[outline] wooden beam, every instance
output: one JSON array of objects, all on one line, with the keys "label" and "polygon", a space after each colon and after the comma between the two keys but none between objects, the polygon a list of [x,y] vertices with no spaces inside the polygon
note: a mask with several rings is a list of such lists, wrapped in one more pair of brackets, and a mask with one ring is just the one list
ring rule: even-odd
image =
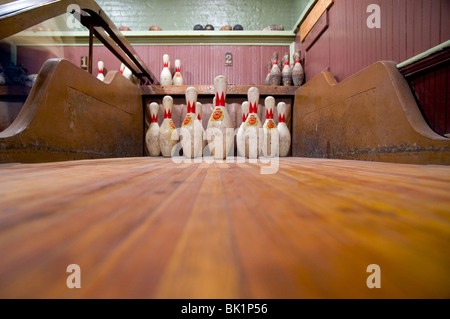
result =
[{"label": "wooden beam", "polygon": [[[186,89],[191,86],[196,88],[199,95],[214,95],[214,85],[186,85],[178,86],[170,85],[172,86],[150,85],[142,85],[141,88],[143,92],[143,95],[185,95]],[[294,96],[296,90],[300,87],[296,86],[277,86],[255,85],[229,85],[227,88],[227,95],[247,95],[248,89],[253,86],[258,88],[260,92],[260,95],[272,95],[277,96],[281,95],[286,96]]]},{"label": "wooden beam", "polygon": [[306,37],[311,30],[322,15],[334,2],[333,0],[319,0],[309,14],[300,27],[300,40],[303,42]]}]

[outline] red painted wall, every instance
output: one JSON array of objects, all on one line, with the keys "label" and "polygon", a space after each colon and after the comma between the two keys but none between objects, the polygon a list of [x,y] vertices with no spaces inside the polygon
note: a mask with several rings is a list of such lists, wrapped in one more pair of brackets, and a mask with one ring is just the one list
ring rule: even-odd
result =
[{"label": "red painted wall", "polygon": [[[450,1],[446,0],[335,0],[328,12],[328,27],[307,52],[298,35],[296,39],[296,48],[302,50],[305,66],[305,76],[307,80],[324,70],[328,70],[340,81],[375,62],[382,60],[388,60],[402,62],[435,46],[450,39]],[[369,4],[379,4],[381,11],[381,29],[369,29],[366,22],[370,14],[366,12]]]},{"label": "red painted wall", "polygon": [[[306,81],[323,71],[329,71],[340,81],[376,62],[382,60],[394,61],[400,63],[450,39],[450,0],[336,0],[326,13],[328,25],[322,33],[318,32],[319,22],[302,43],[299,34],[296,37],[296,49],[302,51]],[[450,91],[449,68],[447,64],[421,74],[410,81],[410,85],[427,122],[434,131],[442,135],[450,133],[450,104],[448,92]],[[376,4],[380,6],[381,28],[375,28],[371,29],[367,27],[367,19],[371,13],[367,13],[367,7],[371,4]]]},{"label": "red painted wall", "polygon": [[[135,50],[148,67],[158,81],[163,64],[162,58],[165,53],[170,55],[172,73],[175,71],[174,64],[175,59],[181,59],[181,71],[186,85],[195,85],[212,84],[215,77],[220,74],[227,76],[229,84],[248,85],[263,85],[267,72],[266,65],[274,51],[278,51],[280,56],[285,53],[289,54],[289,46],[245,46],[233,45],[229,46],[219,45],[188,45],[172,46],[134,46]],[[24,65],[28,70],[30,74],[37,73],[42,65],[48,58],[63,57],[79,66],[81,56],[88,55],[88,46],[66,47],[39,47],[18,47],[18,63]],[[95,45],[93,55],[93,74],[98,74],[97,63],[100,59],[104,62],[106,71],[116,70],[120,69],[120,61],[104,47]],[[232,52],[232,66],[225,66],[225,52]]]}]

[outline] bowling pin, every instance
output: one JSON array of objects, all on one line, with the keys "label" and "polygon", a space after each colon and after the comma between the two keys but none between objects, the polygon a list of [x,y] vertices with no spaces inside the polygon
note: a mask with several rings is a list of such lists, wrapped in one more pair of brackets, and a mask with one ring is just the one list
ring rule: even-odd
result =
[{"label": "bowling pin", "polygon": [[162,155],[165,157],[170,157],[174,155],[175,150],[175,146],[178,141],[178,133],[172,118],[173,98],[167,95],[163,99],[164,119],[160,127],[159,141]]},{"label": "bowling pin", "polygon": [[181,63],[179,59],[175,60],[175,66],[176,70],[174,75],[173,78],[173,85],[183,85],[183,78],[180,71]]},{"label": "bowling pin", "polygon": [[267,65],[268,71],[268,72],[265,79],[265,85],[269,85],[270,76],[272,67],[272,63],[270,62],[269,61]]},{"label": "bowling pin", "polygon": [[103,75],[104,67],[104,63],[103,61],[99,61],[98,64],[98,72],[97,79],[101,80],[102,82],[104,79],[104,73]]},{"label": "bowling pin", "polygon": [[249,103],[250,102],[247,101],[243,102],[241,107],[242,109],[242,122],[237,132],[236,139],[238,156],[245,157],[245,145],[244,130],[245,124],[249,111]]},{"label": "bowling pin", "polygon": [[295,62],[292,70],[292,79],[294,86],[299,86],[303,83],[304,77],[304,71],[300,61],[300,51],[298,51],[294,53],[293,57]]},{"label": "bowling pin", "polygon": [[262,125],[258,113],[259,93],[259,89],[255,87],[251,87],[248,91],[249,112],[245,124],[244,128],[245,148],[245,155],[247,158],[254,159],[258,158],[261,150],[262,143],[262,139],[260,136]]},{"label": "bowling pin", "polygon": [[262,149],[265,157],[277,157],[279,152],[279,133],[276,125],[274,119],[275,98],[271,96],[267,96],[265,100],[266,119],[263,125],[263,145]]},{"label": "bowling pin", "polygon": [[152,102],[149,106],[151,122],[146,134],[146,146],[150,156],[159,156],[161,152],[159,140],[160,127],[159,126],[157,117],[158,113],[159,107],[158,103]]},{"label": "bowling pin", "polygon": [[160,75],[160,84],[163,85],[172,85],[172,76],[170,70],[170,61],[169,56],[168,54],[164,54],[163,57],[163,68]]},{"label": "bowling pin", "polygon": [[214,80],[215,99],[214,103],[215,107],[208,122],[207,129],[208,146],[212,156],[216,159],[225,159],[231,148],[234,137],[234,131],[231,118],[227,110],[225,101],[227,90],[227,78],[222,75],[218,75]]},{"label": "bowling pin", "polygon": [[180,135],[181,147],[182,147],[184,156],[188,158],[192,158],[201,157],[203,152],[203,128],[201,123],[198,119],[198,115],[196,111],[197,99],[197,90],[193,87],[188,87],[186,93],[187,113],[185,117],[180,131]]},{"label": "bowling pin", "polygon": [[197,118],[202,126],[202,155],[204,152],[204,150],[206,146],[206,140],[205,131],[203,127],[202,116],[202,105],[201,103],[197,101],[196,104],[196,110]]},{"label": "bowling pin", "polygon": [[277,110],[279,118],[277,128],[279,135],[279,156],[282,157],[286,157],[288,154],[290,149],[291,139],[291,135],[289,129],[285,123],[286,119],[286,113],[287,107],[286,103],[282,102],[279,102],[277,106]]},{"label": "bowling pin", "polygon": [[123,74],[125,69],[125,64],[123,63],[121,63],[120,68],[119,70],[121,74]]},{"label": "bowling pin", "polygon": [[279,86],[281,82],[281,71],[278,65],[278,53],[276,52],[274,52],[271,59],[272,65],[272,67],[269,79],[269,85],[275,86]]},{"label": "bowling pin", "polygon": [[282,85],[285,86],[290,86],[292,81],[292,72],[291,68],[289,64],[289,56],[287,55],[285,55],[283,59],[284,61],[284,66],[283,64],[281,79],[282,77]]}]

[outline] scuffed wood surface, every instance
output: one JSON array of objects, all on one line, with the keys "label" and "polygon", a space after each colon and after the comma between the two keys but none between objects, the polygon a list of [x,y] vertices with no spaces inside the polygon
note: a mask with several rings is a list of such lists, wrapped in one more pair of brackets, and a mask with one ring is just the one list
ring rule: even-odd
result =
[{"label": "scuffed wood surface", "polygon": [[[216,163],[179,164],[160,158],[101,159],[40,164],[0,164],[0,297],[63,298],[395,298],[450,298],[449,248],[450,240],[450,167],[410,165],[323,159],[282,158],[276,175],[260,175],[261,164]],[[81,268],[81,289],[68,289],[66,266],[77,263]],[[381,269],[381,289],[368,289],[366,267],[377,263]]]},{"label": "scuffed wood surface", "polygon": [[[186,89],[191,86],[196,88],[199,95],[215,95],[214,85],[177,85],[179,86],[171,85],[167,86],[155,85],[140,85],[144,95],[185,95]],[[300,87],[296,86],[277,86],[255,85],[227,85],[227,96],[232,95],[244,95],[246,98],[248,91],[248,89],[254,86],[258,88],[260,92],[260,95],[291,96],[293,97],[295,95],[295,91]]]}]

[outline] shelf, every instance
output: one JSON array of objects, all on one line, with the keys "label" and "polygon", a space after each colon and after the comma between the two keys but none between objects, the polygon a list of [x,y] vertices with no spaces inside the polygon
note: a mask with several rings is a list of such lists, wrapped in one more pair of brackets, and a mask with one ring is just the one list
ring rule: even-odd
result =
[{"label": "shelf", "polygon": [[[296,40],[294,31],[122,31],[122,33],[130,43],[132,45],[259,45],[268,46],[289,45]],[[89,35],[88,31],[24,31],[10,38],[18,46],[46,46],[51,45],[56,46],[89,45]],[[94,39],[94,45],[102,45],[97,39]]]},{"label": "shelf", "polygon": [[0,96],[28,96],[31,90],[31,87],[23,86],[0,86]]},{"label": "shelf", "polygon": [[[141,87],[144,96],[147,95],[185,95],[186,89],[189,87],[196,87],[198,95],[214,95],[214,85],[189,85],[177,86],[173,85],[169,86],[151,85],[145,85]],[[227,96],[234,95],[247,95],[249,88],[254,87],[258,88],[262,96],[268,95],[279,96],[294,96],[296,90],[300,87],[296,86],[277,86],[255,85],[228,85],[227,90]]]}]

